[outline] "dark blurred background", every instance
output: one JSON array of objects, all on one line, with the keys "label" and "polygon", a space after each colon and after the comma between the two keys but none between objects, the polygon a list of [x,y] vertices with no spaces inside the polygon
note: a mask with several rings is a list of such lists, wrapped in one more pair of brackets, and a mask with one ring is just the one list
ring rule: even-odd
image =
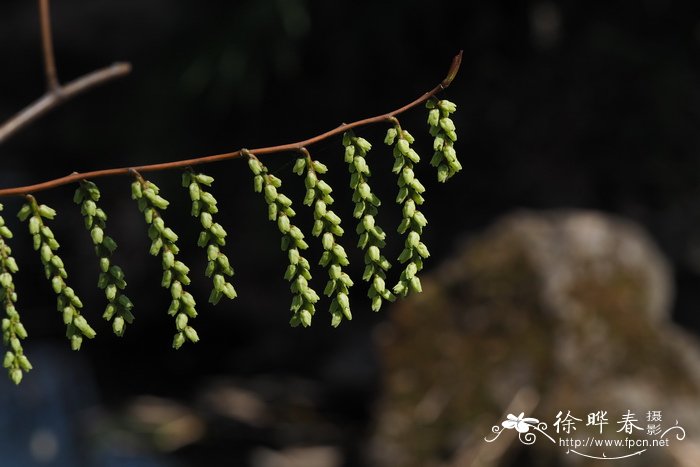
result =
[{"label": "dark blurred background", "polygon": [[[0,187],[35,183],[77,171],[152,163],[297,141],[347,122],[395,109],[441,82],[455,53],[464,49],[462,70],[444,96],[457,103],[458,153],[465,169],[449,183],[437,186],[433,170],[426,165],[417,172],[428,188],[425,212],[430,224],[424,237],[432,253],[427,271],[449,256],[459,242],[515,208],[591,208],[621,215],[644,225],[674,265],[676,293],[674,319],[692,331],[700,330],[700,157],[700,4],[666,0],[589,2],[541,1],[401,2],[277,0],[223,2],[106,0],[51,2],[58,73],[62,83],[117,60],[132,62],[133,74],[66,103],[1,146]],[[363,448],[380,379],[371,333],[387,318],[387,310],[375,315],[358,286],[353,296],[354,321],[333,330],[322,302],[310,329],[289,329],[289,296],[276,228],[267,221],[264,200],[253,192],[248,169],[241,160],[203,166],[201,170],[216,177],[213,191],[220,203],[219,220],[229,232],[227,252],[233,263],[239,299],[209,306],[204,252],[196,246],[197,229],[176,171],[149,174],[172,203],[166,220],[181,235],[182,257],[192,268],[192,291],[198,301],[200,343],[172,351],[168,293],[160,287],[160,260],[148,256],[147,234],[124,177],[101,179],[102,205],[110,217],[107,229],[120,245],[115,257],[125,270],[137,320],[119,340],[100,317],[105,301],[95,286],[98,268],[69,186],[36,195],[60,212],[53,227],[74,288],[80,292],[98,336],[77,355],[68,351],[54,297],[23,229],[12,214],[20,207],[19,199],[4,199],[6,219],[15,232],[14,251],[22,271],[18,274],[19,307],[31,336],[26,348],[36,367],[19,389],[4,387],[7,400],[21,399],[48,380],[66,394],[86,393],[74,401],[76,410],[89,407],[88,415],[67,425],[86,437],[74,451],[94,453],[79,461],[47,456],[43,465],[128,465],[151,465],[210,465],[275,465],[275,453],[291,446],[331,446],[335,450],[315,452],[345,465],[364,465]],[[36,2],[5,0],[0,3],[0,119],[6,119],[40,96],[44,89]],[[386,203],[378,221],[390,231],[399,219],[389,153],[381,144],[385,128],[371,127],[357,131],[375,144],[371,156],[376,191]],[[355,243],[347,176],[339,138],[310,147],[311,155],[327,164],[346,231],[346,248]],[[299,224],[309,230],[310,214],[301,205],[302,181],[291,172],[292,155],[279,154],[265,159],[298,203]],[[414,109],[400,119],[415,136],[420,154],[431,157],[424,110]],[[240,411],[223,416],[217,402],[227,396]],[[361,255],[351,253],[353,277],[361,275]],[[403,246],[395,236],[386,249],[395,258]],[[316,270],[316,289],[323,289],[326,272]],[[321,249],[315,244],[308,255],[314,263]]]}]

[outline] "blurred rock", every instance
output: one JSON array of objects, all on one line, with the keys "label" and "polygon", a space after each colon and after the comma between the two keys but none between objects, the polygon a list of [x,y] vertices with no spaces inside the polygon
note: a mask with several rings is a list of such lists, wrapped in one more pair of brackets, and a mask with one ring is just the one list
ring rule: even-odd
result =
[{"label": "blurred rock", "polygon": [[[558,466],[565,465],[588,466],[607,465],[611,462],[585,458],[547,440],[541,433],[531,446],[519,442],[516,431],[500,429],[507,414],[523,414],[547,423],[546,433],[555,436],[582,438],[598,434],[598,427],[586,425],[588,413],[606,410],[609,424],[600,438],[625,438],[652,439],[646,432],[648,411],[661,411],[663,430],[678,422],[688,434],[681,442],[671,435],[670,447],[656,447],[624,460],[624,466],[691,466],[698,459],[700,420],[694,416],[700,403],[700,348],[697,342],[670,321],[670,307],[673,296],[671,273],[665,259],[642,229],[630,222],[595,212],[556,211],[543,213],[521,212],[508,216],[479,237],[468,242],[449,262],[423,280],[424,293],[395,304],[389,324],[378,332],[383,371],[383,395],[378,405],[370,458],[378,466],[504,466],[517,465]],[[582,419],[570,435],[556,435],[554,423],[559,410]],[[617,423],[628,410],[635,414],[641,429],[627,436]],[[577,451],[599,457],[629,454],[634,450],[588,447]],[[501,438],[487,444],[485,437],[493,438],[495,425],[503,432]]]},{"label": "blurred rock", "polygon": [[295,448],[291,448],[281,451],[275,451],[264,448],[259,448],[252,453],[250,465],[253,467],[340,467],[342,464],[342,457],[340,451],[336,447],[318,446],[313,447]]}]

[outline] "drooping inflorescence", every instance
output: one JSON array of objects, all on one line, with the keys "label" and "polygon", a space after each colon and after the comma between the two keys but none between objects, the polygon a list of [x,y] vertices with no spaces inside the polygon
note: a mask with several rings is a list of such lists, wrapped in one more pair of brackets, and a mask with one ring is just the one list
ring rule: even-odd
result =
[{"label": "drooping inflorescence", "polygon": [[342,142],[345,148],[345,161],[348,165],[351,176],[350,186],[353,190],[352,200],[355,204],[353,214],[359,221],[356,230],[359,236],[358,247],[365,251],[364,256],[365,269],[362,278],[369,283],[368,297],[372,300],[371,307],[375,312],[381,308],[383,300],[394,301],[395,297],[386,285],[386,272],[392,266],[380,251],[385,245],[386,233],[376,223],[376,218],[381,201],[371,190],[369,183],[371,172],[366,157],[372,145],[365,139],[354,135],[353,131],[348,131],[343,136]]},{"label": "drooping inflorescence", "polygon": [[420,280],[417,274],[423,267],[423,260],[429,256],[428,248],[420,240],[423,228],[428,224],[424,215],[418,210],[418,206],[422,205],[424,201],[422,193],[426,190],[416,176],[413,169],[415,164],[419,162],[420,157],[410,145],[414,143],[414,138],[395,121],[394,127],[390,128],[387,132],[385,143],[393,146],[394,165],[392,170],[399,175],[398,182],[399,192],[395,201],[402,205],[402,212],[403,218],[397,230],[401,234],[407,234],[403,250],[399,257],[399,261],[405,265],[398,282],[393,288],[395,295],[406,296],[410,292],[421,292],[422,288]]},{"label": "drooping inflorescence", "polygon": [[305,179],[306,195],[303,203],[314,208],[314,223],[312,231],[313,235],[322,239],[322,246],[324,251],[319,262],[321,266],[328,268],[329,279],[324,290],[325,295],[332,298],[330,307],[331,321],[332,326],[336,327],[341,323],[343,318],[352,319],[349,300],[349,289],[354,284],[349,275],[341,269],[350,264],[345,249],[336,239],[344,234],[339,216],[329,208],[333,204],[334,200],[331,195],[332,189],[324,180],[320,180],[318,176],[326,173],[328,169],[325,165],[317,161],[312,161],[308,152],[304,150],[303,156],[298,158],[293,170],[299,175],[306,174]]},{"label": "drooping inflorescence", "polygon": [[268,217],[270,221],[276,221],[279,230],[282,235],[281,249],[288,254],[289,263],[284,276],[290,283],[290,287],[293,297],[290,309],[293,313],[289,323],[294,326],[301,324],[306,327],[311,325],[312,316],[315,312],[315,304],[319,299],[318,295],[308,282],[311,280],[310,265],[307,259],[302,256],[301,251],[308,248],[303,232],[296,226],[292,224],[290,219],[296,215],[291,206],[293,202],[285,195],[277,191],[281,186],[281,179],[269,173],[267,168],[252,154],[247,151],[249,167],[254,175],[254,190],[263,194],[268,207]]},{"label": "drooping inflorescence", "polygon": [[161,283],[162,287],[170,290],[172,301],[167,313],[175,318],[176,331],[172,344],[175,349],[179,348],[188,340],[196,343],[199,339],[198,335],[194,328],[189,325],[189,319],[197,316],[195,298],[183,288],[190,284],[189,269],[185,264],[175,258],[180,251],[176,243],[178,236],[170,227],[166,227],[164,220],[160,212],[168,207],[169,202],[159,195],[159,188],[153,183],[144,179],[137,174],[136,179],[132,184],[132,198],[137,201],[139,210],[144,214],[145,222],[149,224],[148,235],[151,241],[150,254],[154,256],[161,255],[163,274]]},{"label": "drooping inflorescence", "polygon": [[196,174],[191,170],[187,170],[182,177],[182,186],[187,188],[192,202],[191,215],[199,218],[202,228],[198,238],[198,245],[207,251],[208,264],[205,273],[206,277],[212,277],[213,287],[209,297],[209,302],[216,305],[223,296],[233,300],[237,295],[232,284],[226,280],[226,276],[231,277],[234,273],[227,256],[219,249],[226,244],[227,233],[221,225],[213,220],[213,215],[218,212],[217,201],[211,193],[206,191],[203,186],[210,187],[214,180],[212,177],[200,173]]},{"label": "drooping inflorescence", "polygon": [[[25,356],[21,341],[27,337],[27,332],[20,320],[20,316],[15,306],[17,295],[12,277],[18,270],[17,263],[11,255],[12,251],[6,241],[13,237],[11,230],[5,224],[4,218],[0,215],[0,302],[6,315],[2,319],[2,325],[3,341],[7,349],[4,356],[3,365],[8,371],[8,375],[15,384],[19,384],[23,377],[23,373],[33,369],[29,359]],[[0,212],[4,208],[0,203]]]},{"label": "drooping inflorescence", "polygon": [[74,195],[74,202],[80,205],[86,229],[89,230],[95,253],[99,259],[100,274],[98,280],[98,287],[104,290],[108,303],[103,314],[103,318],[108,321],[112,320],[112,328],[114,333],[119,336],[123,335],[127,323],[131,324],[135,318],[132,313],[133,303],[123,292],[126,285],[125,276],[121,267],[112,263],[111,257],[117,247],[116,242],[105,233],[107,216],[105,212],[96,205],[100,197],[100,191],[94,183],[89,181],[81,181],[79,186]]},{"label": "drooping inflorescence", "polygon": [[33,196],[27,195],[27,201],[19,211],[18,216],[21,221],[28,221],[29,232],[32,236],[34,249],[39,251],[46,277],[51,281],[52,288],[57,295],[57,310],[62,313],[64,323],[66,327],[66,337],[70,340],[72,350],[79,350],[83,341],[83,337],[94,338],[96,334],[94,330],[80,313],[83,303],[72,288],[67,285],[66,281],[68,275],[61,258],[55,253],[59,246],[50,227],[44,224],[44,219],[50,220],[55,217],[56,211],[45,205],[39,205]]},{"label": "drooping inflorescence", "polygon": [[439,182],[444,182],[462,169],[462,165],[458,160],[454,147],[454,143],[457,139],[456,129],[450,115],[456,111],[456,104],[446,100],[439,100],[434,97],[426,101],[426,106],[429,110],[428,122],[430,135],[434,137],[433,146],[434,154],[431,160],[431,165],[437,168],[437,177]]},{"label": "drooping inflorescence", "polygon": [[[79,183],[73,199],[79,206],[99,263],[98,287],[103,290],[108,302],[102,317],[111,322],[114,333],[121,336],[134,319],[132,302],[124,293],[126,282],[123,270],[112,261],[117,244],[106,232],[107,214],[98,206],[100,191],[91,179],[108,175],[129,174],[135,176],[130,190],[147,224],[151,255],[160,257],[163,271],[161,285],[169,291],[171,299],[168,314],[174,317],[176,331],[171,345],[178,349],[187,341],[196,342],[200,339],[190,321],[197,316],[195,297],[184,289],[190,284],[189,269],[178,257],[178,235],[166,225],[162,214],[169,204],[155,184],[144,179],[140,173],[177,167],[185,169],[181,184],[188,190],[192,214],[201,226],[196,244],[207,252],[207,267],[203,274],[213,282],[208,302],[217,305],[223,296],[232,299],[238,295],[231,281],[235,271],[223,250],[228,232],[214,219],[220,208],[210,189],[214,178],[191,169],[194,165],[241,157],[246,158],[253,175],[254,190],[264,195],[269,217],[281,234],[281,248],[289,260],[283,277],[289,282],[292,295],[290,325],[309,327],[320,298],[312,286],[311,264],[302,253],[309,248],[302,229],[291,221],[296,215],[290,198],[280,192],[282,181],[259,160],[258,156],[289,151],[300,155],[292,171],[303,177],[306,193],[302,202],[313,209],[312,235],[319,238],[322,249],[319,265],[327,270],[328,278],[323,294],[330,298],[331,325],[336,328],[344,319],[351,320],[350,289],[354,285],[348,251],[340,244],[344,232],[340,216],[330,208],[334,204],[333,191],[325,178],[329,167],[311,157],[306,147],[343,133],[344,158],[349,170],[358,248],[363,254],[364,266],[363,281],[367,282],[371,309],[377,312],[384,303],[423,290],[418,275],[430,253],[421,239],[427,221],[421,210],[425,188],[416,175],[416,166],[420,160],[413,136],[400,125],[396,116],[424,102],[428,110],[429,133],[433,137],[431,165],[437,168],[437,180],[444,183],[462,169],[454,147],[457,137],[452,115],[456,110],[456,104],[434,96],[452,83],[461,61],[461,54],[454,59],[447,78],[430,92],[394,111],[349,123],[303,141],[249,151],[245,149],[213,156],[127,168],[115,168],[73,174],[40,184],[0,190],[0,196],[21,195],[27,198],[18,215],[21,221],[27,221],[34,248],[39,251],[44,270],[57,296],[57,308],[62,314],[72,348],[78,351],[84,338],[92,338],[96,333],[81,314],[83,303],[66,281],[68,277],[63,261],[56,253],[59,245],[46,221],[54,219],[56,212],[45,205],[40,205],[30,193],[69,183]],[[393,287],[388,286],[391,265],[383,252],[391,238],[380,226],[377,219],[380,200],[370,187],[371,172],[367,160],[372,144],[352,131],[358,126],[391,122],[384,142],[391,147],[394,160],[393,172],[398,175],[398,194],[395,198],[403,216],[397,229],[404,245],[398,260],[403,266]],[[5,315],[2,319],[3,340],[6,347],[3,363],[12,381],[18,384],[32,367],[22,348],[22,340],[28,336],[16,308],[17,296],[13,279],[18,267],[7,242],[13,235],[0,215],[0,301]]]}]

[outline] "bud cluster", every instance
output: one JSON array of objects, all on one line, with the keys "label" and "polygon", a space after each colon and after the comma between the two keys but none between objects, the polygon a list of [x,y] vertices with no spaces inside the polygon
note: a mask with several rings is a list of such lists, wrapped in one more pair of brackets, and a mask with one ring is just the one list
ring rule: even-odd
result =
[{"label": "bud cluster", "polygon": [[33,196],[27,195],[27,201],[18,212],[18,216],[21,221],[28,221],[28,227],[33,239],[33,247],[40,252],[40,256],[45,272],[46,278],[50,280],[54,291],[57,295],[57,310],[62,313],[63,321],[66,326],[66,336],[70,341],[72,350],[79,350],[82,343],[83,337],[94,338],[96,333],[79,311],[84,306],[72,288],[67,285],[66,280],[68,276],[62,260],[55,252],[60,247],[50,227],[44,224],[44,219],[53,220],[57,212],[46,205],[39,205]]},{"label": "bud cluster", "polygon": [[430,135],[434,137],[433,146],[434,154],[431,160],[431,165],[437,168],[437,177],[439,182],[444,182],[462,169],[462,165],[458,160],[454,147],[454,143],[457,139],[454,122],[449,116],[456,111],[456,104],[446,100],[439,100],[432,98],[426,102],[426,106],[429,110],[428,118],[429,130]]},{"label": "bud cluster", "polygon": [[213,215],[218,212],[217,201],[211,193],[206,191],[204,187],[210,187],[215,178],[204,174],[196,174],[190,170],[182,174],[182,186],[188,189],[192,204],[191,215],[199,218],[202,228],[198,238],[198,245],[207,251],[208,264],[205,273],[206,277],[212,277],[213,287],[208,301],[213,304],[217,304],[223,296],[233,300],[237,294],[232,284],[226,280],[226,276],[231,277],[235,273],[227,257],[219,248],[225,245],[227,233],[221,225],[213,220]]},{"label": "bud cluster", "polygon": [[190,284],[189,269],[185,264],[175,258],[180,251],[176,244],[178,237],[170,227],[166,227],[160,211],[166,209],[169,202],[159,195],[159,188],[153,183],[138,176],[132,184],[132,199],[137,201],[139,210],[144,214],[145,222],[149,224],[148,235],[151,241],[150,254],[154,256],[161,255],[163,272],[161,284],[163,288],[170,289],[172,300],[167,314],[175,317],[176,331],[172,344],[175,349],[179,348],[188,340],[196,343],[199,339],[196,330],[188,324],[189,319],[197,317],[195,298],[188,292],[183,287]]},{"label": "bud cluster", "polygon": [[391,266],[388,260],[381,254],[381,250],[385,245],[386,234],[374,221],[381,203],[378,197],[372,192],[368,182],[371,174],[366,158],[371,146],[367,140],[361,137],[356,137],[352,131],[348,131],[343,136],[343,144],[345,148],[345,161],[348,165],[351,176],[350,187],[354,190],[352,199],[355,204],[353,215],[359,220],[356,230],[359,236],[358,247],[365,251],[364,256],[365,270],[362,278],[369,283],[368,295],[372,302],[372,310],[377,311],[381,308],[383,300],[393,301],[395,297],[386,285],[386,272]]},{"label": "bud cluster", "polygon": [[293,171],[299,175],[306,173],[305,181],[306,193],[303,204],[314,207],[314,223],[312,231],[313,235],[322,239],[323,252],[319,264],[324,267],[328,267],[329,280],[324,290],[325,295],[332,298],[330,309],[332,326],[336,327],[342,322],[343,318],[352,319],[349,301],[349,288],[354,284],[348,274],[342,271],[342,267],[347,266],[349,262],[345,249],[336,241],[336,237],[342,236],[344,231],[340,225],[341,221],[340,217],[329,208],[335,200],[331,197],[332,188],[324,181],[317,177],[326,173],[328,169],[325,165],[312,159],[307,155],[297,159]]},{"label": "bud cluster", "polygon": [[254,176],[254,190],[263,194],[268,207],[268,217],[270,221],[276,221],[279,230],[282,235],[281,246],[282,251],[287,252],[289,261],[284,277],[291,283],[290,287],[293,297],[290,309],[293,313],[289,323],[294,326],[301,324],[305,327],[310,326],[312,317],[315,312],[315,303],[320,299],[309,283],[311,279],[310,266],[308,260],[301,255],[300,251],[309,248],[302,232],[298,227],[292,224],[290,219],[297,215],[291,206],[292,201],[285,195],[277,191],[281,186],[281,180],[277,177],[268,173],[268,169],[252,154],[248,153],[248,165]]},{"label": "bud cluster", "polygon": [[[8,349],[4,356],[3,365],[8,371],[8,375],[15,384],[19,384],[23,377],[23,373],[32,369],[32,365],[24,353],[21,341],[27,337],[27,332],[20,320],[20,316],[15,307],[17,299],[12,275],[18,271],[17,263],[11,255],[12,251],[6,241],[13,237],[12,233],[5,223],[4,219],[0,215],[0,302],[4,308],[6,317],[2,318],[2,328],[3,342]],[[0,203],[0,212],[4,208]]]},{"label": "bud cluster", "polygon": [[393,291],[396,295],[405,296],[410,292],[421,292],[422,288],[417,274],[423,267],[423,259],[429,256],[428,248],[419,240],[423,229],[428,223],[424,215],[418,210],[418,206],[422,205],[424,201],[422,193],[426,190],[414,173],[414,164],[419,162],[419,155],[409,146],[414,142],[414,138],[397,124],[389,129],[385,139],[385,143],[393,146],[393,153],[395,160],[393,171],[399,175],[398,180],[399,192],[395,201],[402,205],[402,211],[403,219],[398,228],[398,232],[406,235],[404,248],[398,259],[405,266],[400,276],[399,282],[393,287]]},{"label": "bud cluster", "polygon": [[117,265],[112,264],[111,257],[117,247],[116,242],[105,233],[107,216],[105,212],[97,206],[97,202],[100,198],[100,192],[98,188],[93,182],[83,180],[74,195],[74,202],[80,205],[86,228],[89,232],[99,261],[100,272],[98,280],[98,287],[104,291],[108,302],[102,317],[108,321],[112,320],[112,328],[115,334],[119,336],[123,335],[127,323],[131,324],[134,319],[132,312],[133,304],[129,298],[122,292],[126,286],[123,269]]}]

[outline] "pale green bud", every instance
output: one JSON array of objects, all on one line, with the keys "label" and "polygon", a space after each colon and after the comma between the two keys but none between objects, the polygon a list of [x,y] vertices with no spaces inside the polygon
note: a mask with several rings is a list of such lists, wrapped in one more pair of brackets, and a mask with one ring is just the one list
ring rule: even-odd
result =
[{"label": "pale green bud", "polygon": [[131,185],[132,199],[140,199],[143,195],[141,184],[139,181],[134,181]]},{"label": "pale green bud", "polygon": [[96,334],[94,330],[89,325],[85,319],[82,315],[77,315],[73,320],[73,325],[80,330],[82,334],[86,337],[90,338],[94,338]]},{"label": "pale green bud", "polygon": [[266,199],[268,203],[272,203],[277,197],[277,192],[276,188],[272,185],[271,184],[267,184],[264,189],[265,193],[265,199]]},{"label": "pale green bud", "polygon": [[185,335],[190,341],[195,343],[199,341],[199,338],[197,333],[193,327],[187,326],[184,330]]},{"label": "pale green bud", "polygon": [[192,201],[196,201],[200,199],[201,191],[200,186],[196,183],[191,183],[189,186],[189,191],[190,197]]},{"label": "pale green bud", "polygon": [[281,233],[285,234],[289,232],[291,226],[289,218],[285,215],[283,214],[278,216],[277,220],[278,228],[279,229]]},{"label": "pale green bud", "polygon": [[455,130],[455,126],[453,122],[450,118],[446,117],[441,119],[440,118],[439,124],[441,128],[447,132],[454,132]]},{"label": "pale green bud", "polygon": [[361,137],[359,137],[355,140],[355,144],[365,153],[371,150],[371,144],[365,139]]},{"label": "pale green bud", "polygon": [[4,368],[10,368],[13,364],[15,360],[15,356],[14,355],[11,351],[7,351],[4,356],[3,363]]},{"label": "pale green bud", "polygon": [[262,176],[258,175],[257,174],[254,178],[254,191],[257,192],[261,192],[263,188],[264,181]]},{"label": "pale green bud", "polygon": [[188,317],[187,315],[183,313],[179,313],[176,318],[176,327],[178,331],[184,331],[187,326],[188,321]]},{"label": "pale green bud", "polygon": [[370,246],[367,252],[369,258],[374,262],[379,262],[380,260],[380,251],[378,247],[373,245],[374,246]]},{"label": "pale green bud", "polygon": [[28,358],[24,355],[19,355],[18,358],[18,362],[20,366],[23,370],[27,372],[34,368],[33,367],[30,362]]},{"label": "pale green bud", "polygon": [[255,175],[259,175],[262,173],[263,169],[262,164],[256,159],[252,157],[248,159],[248,163],[249,167],[251,170]]},{"label": "pale green bud", "polygon": [[335,242],[334,243],[334,238],[332,234],[327,232],[322,237],[322,244],[324,249],[326,250],[330,250],[333,246]]},{"label": "pale green bud", "polygon": [[421,293],[422,291],[422,286],[420,280],[417,276],[415,276],[410,280],[409,284],[412,291],[417,293]]},{"label": "pale green bud", "polygon": [[38,234],[40,231],[40,226],[41,228],[40,222],[38,217],[34,216],[33,216],[29,219],[29,223],[28,225],[30,234]]},{"label": "pale green bud", "polygon": [[0,285],[4,288],[9,288],[12,284],[12,277],[9,273],[5,272],[4,272],[0,274]]},{"label": "pale green bud", "polygon": [[209,186],[214,182],[214,178],[210,176],[201,173],[194,176],[197,182],[205,185]]},{"label": "pale green bud", "polygon": [[16,368],[10,371],[10,377],[15,384],[19,385],[23,377],[23,372],[19,369]]},{"label": "pale green bud", "polygon": [[302,157],[301,157],[297,159],[293,168],[293,172],[301,176],[303,172],[306,167],[306,158]]},{"label": "pale green bud", "polygon": [[63,279],[59,276],[53,276],[51,280],[52,287],[55,293],[58,294],[62,291],[65,285]]},{"label": "pale green bud", "polygon": [[402,155],[407,155],[410,148],[409,143],[406,139],[400,138],[402,139],[399,139],[396,146],[399,151]]},{"label": "pale green bud", "polygon": [[438,126],[440,117],[440,113],[439,109],[435,108],[430,111],[428,117],[428,124],[431,126]]},{"label": "pale green bud", "polygon": [[299,260],[300,256],[298,250],[295,248],[291,248],[288,253],[289,260],[291,265],[295,265],[299,263]]},{"label": "pale green bud", "polygon": [[45,218],[50,219],[54,219],[56,212],[55,210],[47,206],[42,204],[43,205],[40,205],[38,209],[39,215]]},{"label": "pale green bud", "polygon": [[174,347],[172,348],[178,349],[183,345],[185,341],[185,337],[183,332],[178,332],[174,337],[172,346]]},{"label": "pale green bud", "polygon": [[455,104],[450,101],[446,100],[440,100],[437,104],[440,109],[444,112],[448,114],[453,113],[455,112],[457,108],[456,104]]},{"label": "pale green bud", "polygon": [[124,318],[120,317],[122,316],[119,316],[115,317],[112,323],[113,332],[117,335],[120,336],[123,334],[124,330],[125,323]]},{"label": "pale green bud", "polygon": [[327,211],[327,207],[325,202],[319,200],[315,203],[314,210],[314,214],[317,219],[324,217]]},{"label": "pale green bud", "polygon": [[222,275],[218,274],[215,274],[213,278],[213,283],[214,289],[220,292],[222,292],[224,288],[226,283],[225,279]]},{"label": "pale green bud", "polygon": [[324,181],[323,180],[319,180],[316,186],[320,192],[324,194],[324,195],[328,195],[332,192],[332,188]]},{"label": "pale green bud", "polygon": [[25,328],[21,322],[17,322],[15,326],[15,331],[17,335],[20,339],[24,339],[27,338],[28,334]]},{"label": "pale green bud", "polygon": [[176,280],[172,283],[170,287],[171,295],[174,300],[176,300],[180,299],[182,295],[182,291],[183,291],[181,282],[180,282]]},{"label": "pale green bud", "polygon": [[109,284],[105,289],[105,295],[108,301],[112,301],[115,299],[116,295],[117,289],[116,285],[112,284]]},{"label": "pale green bud", "polygon": [[104,232],[103,231],[100,227],[96,226],[94,227],[93,227],[90,233],[92,240],[94,244],[101,244],[103,240],[104,236]]},{"label": "pale green bud", "polygon": [[9,239],[13,238],[13,235],[9,228],[3,225],[4,226],[0,226],[0,236],[5,237],[3,238]]},{"label": "pale green bud", "polygon": [[202,212],[200,215],[200,220],[201,224],[204,229],[209,229],[212,225],[212,220],[213,222],[212,216],[210,213],[206,212]]},{"label": "pale green bud", "polygon": [[381,277],[377,276],[375,276],[373,280],[373,288],[379,293],[381,293],[386,289],[385,282]]},{"label": "pale green bud", "polygon": [[112,304],[111,303],[107,305],[103,314],[103,318],[106,320],[110,320],[114,315],[116,311],[116,307]]},{"label": "pale green bud", "polygon": [[386,135],[384,140],[385,144],[390,145],[392,145],[397,135],[397,130],[394,128],[389,128]]}]

